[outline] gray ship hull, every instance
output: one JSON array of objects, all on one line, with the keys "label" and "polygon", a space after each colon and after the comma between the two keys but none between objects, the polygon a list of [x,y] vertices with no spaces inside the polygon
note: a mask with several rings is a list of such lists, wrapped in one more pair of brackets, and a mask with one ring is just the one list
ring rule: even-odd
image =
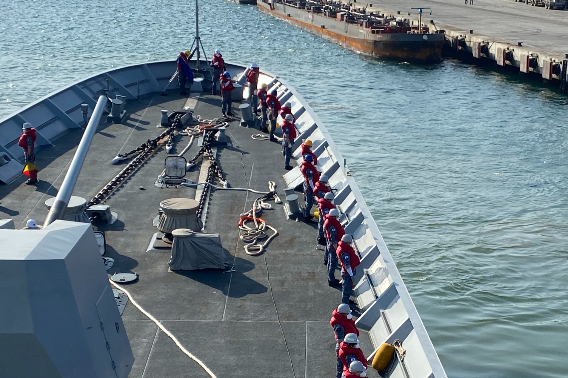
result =
[{"label": "gray ship hull", "polygon": [[[280,231],[262,256],[250,256],[244,253],[236,225],[240,214],[251,205],[251,196],[239,191],[216,191],[211,194],[203,220],[206,231],[219,233],[233,270],[168,271],[169,253],[146,252],[156,227],[152,224],[161,200],[169,198],[198,196],[198,190],[180,187],[160,189],[152,185],[164,166],[165,150],[157,149],[121,188],[105,201],[118,215],[119,221],[98,228],[105,233],[107,244],[105,256],[114,258],[115,264],[109,272],[136,271],[140,280],[125,287],[142,307],[153,315],[218,376],[248,376],[251,372],[263,376],[333,376],[335,371],[334,338],[329,323],[330,314],[340,301],[340,292],[328,286],[321,250],[315,250],[316,231],[305,223],[287,220],[281,205],[276,204],[261,217]],[[280,198],[285,198],[283,189],[296,187],[301,180],[297,166],[301,162],[300,143],[307,138],[312,139],[319,166],[328,176],[347,232],[352,234],[362,262],[354,278],[354,291],[362,349],[370,361],[381,343],[400,340],[407,353],[404,361],[394,360],[387,376],[447,377],[424,326],[376,224],[341,154],[328,131],[302,97],[284,80],[264,71],[259,79],[277,92],[280,103],[291,102],[299,135],[293,149],[293,170],[285,174],[279,145],[250,138],[259,130],[239,126],[238,120],[231,122],[227,130],[228,144],[214,147],[230,186],[266,190],[267,180],[275,180]],[[160,109],[191,110],[205,118],[211,119],[220,115],[220,98],[207,94],[207,82],[193,86],[191,96],[179,96],[172,88],[166,97],[159,96],[175,69],[175,62],[168,61],[130,66],[102,73],[73,84],[47,96],[0,121],[0,152],[14,164],[22,166],[21,148],[16,145],[22,122],[28,121],[38,128],[38,148],[36,162],[40,168],[38,189],[24,185],[24,178],[16,176],[0,187],[0,217],[14,219],[16,225],[24,224],[27,218],[43,219],[48,211],[41,203],[56,193],[82,130],[81,102],[89,104],[91,113],[96,98],[102,94],[126,96],[126,119],[118,124],[102,120],[73,195],[90,199],[125,166],[110,164],[115,154],[132,149],[160,134]],[[190,375],[194,377],[208,377],[201,367],[181,353],[157,327],[129,303],[122,316],[135,358],[129,377]],[[203,173],[199,164],[186,177],[197,182]],[[245,67],[229,64],[228,71],[235,77],[243,73]],[[188,137],[180,134],[174,139],[179,151],[186,145]],[[191,157],[200,148],[194,144],[186,153]],[[0,334],[9,331],[10,324],[0,324]],[[0,176],[6,173],[8,163],[0,166]],[[7,289],[9,283],[0,280],[0,287]],[[12,361],[2,361],[0,352],[0,367]],[[368,377],[378,376],[370,370]]]}]

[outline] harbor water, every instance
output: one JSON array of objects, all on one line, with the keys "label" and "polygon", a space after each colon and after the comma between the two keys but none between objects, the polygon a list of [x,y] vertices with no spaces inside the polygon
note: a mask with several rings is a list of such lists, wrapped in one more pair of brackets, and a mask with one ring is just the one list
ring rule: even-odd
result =
[{"label": "harbor water", "polygon": [[[221,0],[209,0],[200,2],[200,32],[208,57],[219,47],[227,61],[242,63],[258,62],[261,67],[286,79],[300,92],[330,131],[356,179],[405,282],[449,377],[455,378],[568,377],[568,262],[568,134],[566,98],[558,92],[523,80],[520,74],[506,75],[451,61],[425,67],[368,59],[262,13],[255,8]],[[129,1],[98,1],[14,0],[3,4],[0,20],[0,117],[8,116],[24,106],[68,84],[106,70],[124,65],[175,58],[178,52],[189,48],[195,35],[194,1],[163,0]]]}]

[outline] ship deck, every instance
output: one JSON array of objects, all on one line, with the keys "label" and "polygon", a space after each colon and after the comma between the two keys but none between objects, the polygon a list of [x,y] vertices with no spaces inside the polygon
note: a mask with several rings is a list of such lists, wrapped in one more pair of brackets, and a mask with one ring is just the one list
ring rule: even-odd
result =
[{"label": "ship deck", "polygon": [[[165,149],[161,148],[106,202],[118,216],[118,221],[98,229],[105,232],[107,247],[106,256],[116,259],[110,272],[137,272],[140,280],[125,287],[139,304],[171,331],[188,350],[201,360],[219,377],[263,376],[276,377],[330,377],[335,375],[334,337],[329,324],[330,314],[340,301],[340,290],[328,286],[322,251],[316,249],[316,226],[286,219],[282,204],[271,203],[274,208],[261,216],[280,232],[263,255],[247,256],[239,239],[237,224],[240,213],[249,209],[257,195],[236,191],[217,191],[212,193],[205,228],[207,232],[219,233],[233,271],[168,271],[169,253],[145,252],[156,227],[152,226],[161,200],[176,197],[195,198],[195,189],[183,188],[160,189],[152,185],[164,166]],[[137,147],[148,139],[157,136],[163,129],[158,128],[161,109],[181,110],[187,99],[172,91],[165,97],[155,93],[127,103],[127,117],[122,124],[111,124],[101,121],[73,194],[89,199],[121,170],[125,165],[110,165],[114,156]],[[42,223],[47,213],[44,201],[57,193],[83,131],[78,129],[57,140],[56,145],[38,152],[36,162],[40,169],[38,186],[26,186],[23,177],[8,185],[0,187],[0,218],[12,218],[20,229],[30,217]],[[242,127],[235,120],[226,131],[230,142],[225,146],[219,145],[217,157],[231,186],[267,191],[269,179],[277,183],[279,196],[284,199],[284,165],[279,144],[250,138],[259,130]],[[180,351],[174,343],[129,302],[122,316],[135,358],[130,377],[208,377],[207,373]],[[220,115],[220,97],[200,93],[193,113],[209,120]],[[361,332],[361,348],[367,356],[373,350],[368,334]],[[177,135],[173,154],[185,147],[189,137]],[[185,156],[189,159],[195,155],[199,147],[195,142]],[[198,181],[199,166],[188,173],[187,178]]]}]

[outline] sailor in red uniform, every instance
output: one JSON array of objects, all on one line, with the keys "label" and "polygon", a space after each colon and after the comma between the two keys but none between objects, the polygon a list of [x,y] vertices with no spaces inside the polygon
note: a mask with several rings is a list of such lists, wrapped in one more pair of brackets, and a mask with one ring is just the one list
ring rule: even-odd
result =
[{"label": "sailor in red uniform", "polygon": [[349,369],[344,370],[342,376],[340,377],[345,378],[350,378],[365,377],[367,376],[366,371],[366,369],[362,362],[357,360],[353,360],[349,366]]},{"label": "sailor in red uniform", "polygon": [[[314,190],[314,194],[319,200],[319,198],[323,198],[326,193],[330,192],[330,189],[328,185],[328,179],[327,175],[323,174],[320,177],[319,181],[315,184]],[[301,155],[304,156],[306,155]]]},{"label": "sailor in red uniform", "polygon": [[[23,148],[24,152],[24,156],[25,162],[35,163],[35,154],[34,152],[35,142],[37,138],[36,130],[29,122],[24,123],[22,128],[23,132],[18,141],[18,145]],[[31,170],[28,174],[29,178],[26,182],[27,185],[33,185],[37,183],[37,170]]]},{"label": "sailor in red uniform", "polygon": [[349,370],[350,365],[354,361],[360,361],[366,369],[367,367],[367,361],[364,355],[359,346],[359,341],[357,335],[354,333],[350,333],[345,336],[344,341],[340,343],[338,355],[343,364],[343,368],[344,372]]},{"label": "sailor in red uniform", "polygon": [[216,49],[212,59],[211,66],[212,66],[214,70],[213,77],[213,81],[212,94],[216,94],[217,89],[217,85],[219,81],[220,75],[224,73],[225,71],[225,63],[221,53],[219,49]]},{"label": "sailor in red uniform", "polygon": [[350,234],[345,234],[339,243],[336,252],[338,260],[341,265],[341,274],[343,279],[342,286],[342,303],[348,304],[353,288],[353,276],[356,272],[355,269],[360,263],[360,259],[356,251],[351,246],[353,239]]},{"label": "sailor in red uniform", "polygon": [[[317,203],[318,208],[319,212],[318,229],[318,244],[322,245],[326,245],[326,242],[323,225],[324,225],[325,216],[329,213],[330,210],[336,208],[332,201],[333,201],[334,197],[333,193],[327,192],[322,198],[318,198]],[[327,257],[324,260],[324,265],[328,264]],[[321,183],[321,176],[320,181]]]},{"label": "sailor in red uniform", "polygon": [[293,144],[296,137],[296,131],[292,116],[288,114],[281,127],[283,134],[283,140],[282,145],[285,158],[285,169],[288,170],[292,169],[292,166],[290,166],[291,153]]},{"label": "sailor in red uniform", "polygon": [[[343,341],[346,334],[353,333],[358,336],[359,332],[352,317],[349,305],[343,303],[333,310],[331,319],[330,320],[330,324],[333,329],[336,342],[336,349],[335,347],[336,356],[338,355],[340,343]],[[337,373],[336,377],[340,378],[343,372],[343,363],[337,356]]]},{"label": "sailor in red uniform", "polygon": [[337,265],[337,257],[336,250],[338,246],[338,243],[342,238],[345,233],[342,225],[339,220],[339,211],[336,209],[331,209],[325,219],[323,226],[327,241],[325,254],[328,258],[328,284],[331,286],[336,286],[340,283],[335,277],[335,269]]},{"label": "sailor in red uniform", "polygon": [[222,110],[223,116],[227,115],[233,117],[232,108],[232,90],[235,88],[232,82],[231,77],[229,72],[225,71],[220,77],[220,83],[222,99]]},{"label": "sailor in red uniform", "polygon": [[304,192],[305,206],[303,215],[306,222],[312,222],[311,211],[313,204],[313,199],[315,183],[319,181],[319,173],[316,169],[312,162],[312,158],[310,155],[306,155],[301,165],[300,170],[303,175],[304,179],[303,188]]},{"label": "sailor in red uniform", "polygon": [[246,79],[248,84],[250,96],[250,103],[253,111],[256,117],[257,112],[258,102],[257,93],[257,89],[259,74],[259,68],[257,63],[252,63],[249,71],[246,76]]},{"label": "sailor in red uniform", "polygon": [[267,83],[262,83],[261,88],[257,90],[257,96],[259,100],[259,104],[261,111],[262,116],[261,121],[260,130],[263,131],[267,131],[267,125],[268,119],[266,99],[267,99]]},{"label": "sailor in red uniform", "polygon": [[309,139],[308,139],[303,142],[300,147],[302,156],[308,155],[308,154],[312,156],[314,165],[317,165],[317,158],[315,154],[311,151],[311,148],[313,144],[311,140]]},{"label": "sailor in red uniform", "polygon": [[[280,112],[280,116],[283,120],[285,118],[287,114],[291,114],[293,116],[291,109],[291,104],[290,102],[286,102],[282,107]],[[295,124],[296,120],[295,117],[294,117],[293,121]]]},{"label": "sailor in red uniform", "polygon": [[270,122],[270,131],[269,133],[270,141],[277,141],[274,137],[274,133],[276,128],[276,122],[280,109],[281,111],[281,106],[279,101],[277,98],[277,90],[272,90],[267,96],[266,102],[268,110],[268,118]]}]

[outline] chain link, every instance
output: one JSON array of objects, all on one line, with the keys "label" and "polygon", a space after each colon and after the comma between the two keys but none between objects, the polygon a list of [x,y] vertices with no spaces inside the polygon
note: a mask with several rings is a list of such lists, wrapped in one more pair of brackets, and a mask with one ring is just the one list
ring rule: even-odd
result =
[{"label": "chain link", "polygon": [[117,156],[125,158],[135,153],[139,153],[128,165],[111,180],[88,202],[87,207],[99,204],[105,201],[116,189],[122,185],[124,181],[140,168],[143,163],[153,154],[156,149],[167,136],[167,143],[172,143],[175,129],[181,126],[181,117],[187,113],[183,112],[175,112],[170,115],[171,126],[170,126],[154,139],[148,140],[139,147],[124,154],[120,154]]}]

